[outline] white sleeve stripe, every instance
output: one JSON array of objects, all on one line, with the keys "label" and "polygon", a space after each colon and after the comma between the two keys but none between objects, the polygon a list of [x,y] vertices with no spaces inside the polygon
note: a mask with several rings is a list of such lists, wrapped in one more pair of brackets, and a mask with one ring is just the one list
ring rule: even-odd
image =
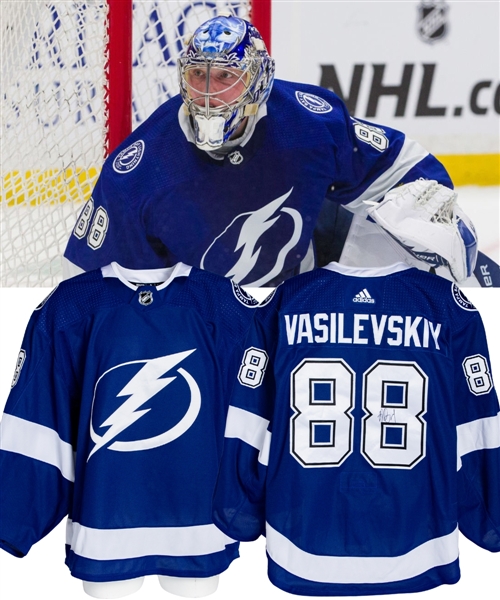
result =
[{"label": "white sleeve stripe", "polygon": [[19,454],[47,463],[59,469],[64,478],[72,482],[74,481],[74,456],[72,446],[68,443],[63,441],[56,432],[48,427],[5,413],[0,424],[0,449]]},{"label": "white sleeve stripe", "polygon": [[272,560],[284,569],[294,575],[308,580],[322,583],[355,584],[374,584],[394,582],[418,576],[433,568],[454,562],[458,557],[458,528],[447,535],[429,540],[414,548],[407,553],[399,556],[328,556],[309,553],[298,547],[266,522],[266,533],[267,551]]},{"label": "white sleeve stripe", "polygon": [[63,278],[64,280],[68,279],[85,272],[82,268],[73,263],[67,258],[63,256],[63,262],[62,266]]},{"label": "white sleeve stripe", "polygon": [[236,438],[241,440],[255,448],[260,452],[264,447],[266,439],[266,434],[269,421],[250,412],[230,405],[228,412],[225,434],[225,438]]},{"label": "white sleeve stripe", "polygon": [[406,138],[404,142],[399,155],[391,167],[383,173],[357,198],[344,207],[355,213],[366,212],[366,206],[362,203],[366,200],[376,200],[380,199],[393,187],[401,180],[403,176],[429,154],[422,146],[413,140]]},{"label": "white sleeve stripe", "polygon": [[500,448],[500,411],[496,416],[480,419],[457,426],[457,454],[458,458],[457,471],[462,467],[461,457],[471,452],[478,450]]},{"label": "white sleeve stripe", "polygon": [[266,430],[262,449],[261,449],[259,454],[258,461],[262,464],[267,467],[269,460],[269,455],[272,433]]}]

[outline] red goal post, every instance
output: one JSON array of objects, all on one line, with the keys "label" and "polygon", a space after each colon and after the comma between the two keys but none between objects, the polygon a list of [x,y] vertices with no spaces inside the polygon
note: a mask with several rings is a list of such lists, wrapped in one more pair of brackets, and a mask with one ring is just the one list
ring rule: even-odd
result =
[{"label": "red goal post", "polygon": [[0,252],[0,286],[53,286],[62,279],[62,255],[78,214],[91,193],[106,155],[162,103],[178,92],[176,69],[176,61],[185,40],[200,23],[220,13],[231,13],[253,21],[270,47],[271,19],[271,0],[194,0],[190,1],[126,0],[1,0],[0,5],[2,89],[0,114],[2,131],[0,194],[1,243]]}]

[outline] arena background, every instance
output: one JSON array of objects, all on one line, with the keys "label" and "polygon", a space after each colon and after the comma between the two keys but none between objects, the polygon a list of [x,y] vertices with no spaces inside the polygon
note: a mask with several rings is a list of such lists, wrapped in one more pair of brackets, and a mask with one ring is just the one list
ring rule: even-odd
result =
[{"label": "arena background", "polygon": [[273,4],[273,26],[272,53],[276,60],[278,77],[321,85],[332,89],[343,97],[353,115],[402,130],[440,158],[449,170],[456,185],[478,184],[485,185],[500,185],[500,142],[499,129],[500,107],[500,53],[499,48],[500,2],[476,1],[447,2],[443,1],[416,1],[382,2],[376,0],[323,2],[314,0],[291,2],[275,0]]},{"label": "arena background", "polygon": [[[410,1],[390,2],[286,1],[274,0],[272,53],[278,62],[277,77],[326,85],[343,94],[357,116],[402,129],[441,157],[459,186],[460,202],[478,225],[482,249],[498,261],[499,202],[499,119],[500,107],[499,42],[499,2],[425,2]],[[0,551],[0,592],[5,600],[27,600],[50,595],[52,600],[85,599],[80,580],[73,579],[64,565],[65,527],[63,522],[21,560]],[[24,330],[34,307],[50,292],[50,288],[0,288],[0,409],[7,398]],[[258,596],[276,600],[292,597],[269,584],[266,574],[265,539],[241,545],[241,557],[222,576],[213,600],[253,600]],[[443,586],[425,593],[426,600],[454,600],[458,595],[488,599],[497,597],[499,584],[498,557],[479,548],[460,536],[462,579],[456,586]],[[500,304],[500,289],[475,289],[466,289],[466,294],[480,311],[487,331],[494,377],[500,381],[500,337],[493,333],[498,330],[497,308]],[[149,577],[134,598],[156,600],[168,598],[154,577]],[[432,9],[443,13],[440,28],[421,24],[423,11]],[[388,600],[408,600],[408,595],[379,596]],[[419,26],[426,31],[427,41],[420,36]],[[266,292],[253,290],[257,296]]]},{"label": "arena background", "polygon": [[[480,250],[499,262],[500,109],[499,38],[499,1],[384,1],[272,0],[271,52],[277,62],[277,77],[325,86],[342,95],[352,115],[404,131],[441,159],[458,187],[459,202],[477,227]],[[88,55],[95,50],[103,36],[90,16],[97,3],[78,2],[83,8],[63,16],[63,6],[71,6],[74,2],[36,2],[48,7],[39,23],[24,23],[25,34],[16,36],[13,48],[6,28],[2,39],[5,97],[2,109],[7,125],[2,131],[0,212],[2,232],[0,250],[0,286],[53,286],[62,276],[61,256],[75,221],[100,172],[104,118],[97,84],[90,75],[87,62],[72,60],[83,44]],[[242,0],[142,1],[134,3],[132,58],[133,84],[132,122],[134,129],[166,99],[177,93],[176,60],[185,39],[198,23],[222,11],[234,11],[247,17],[247,8]],[[65,34],[64,27],[78,22],[83,26],[75,40]],[[0,21],[10,7],[22,4],[9,0],[0,4]],[[39,62],[45,68],[38,70],[31,67]],[[30,128],[22,126],[29,114]],[[72,65],[63,73],[62,64]]]}]

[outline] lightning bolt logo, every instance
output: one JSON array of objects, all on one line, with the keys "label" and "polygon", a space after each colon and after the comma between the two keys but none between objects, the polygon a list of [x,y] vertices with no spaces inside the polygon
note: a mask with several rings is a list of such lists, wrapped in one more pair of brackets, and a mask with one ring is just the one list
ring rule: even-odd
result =
[{"label": "lightning bolt logo", "polygon": [[199,267],[204,268],[204,261],[213,246],[232,226],[241,217],[247,216],[242,226],[234,252],[241,250],[240,258],[225,275],[236,283],[241,283],[253,269],[257,262],[263,246],[258,246],[258,242],[262,235],[276,223],[283,213],[289,214],[294,222],[294,229],[291,239],[281,248],[274,266],[267,274],[255,281],[246,283],[244,285],[258,287],[268,282],[280,274],[283,268],[287,254],[299,242],[302,231],[302,217],[298,211],[287,207],[281,208],[293,191],[293,186],[287,193],[271,202],[258,210],[241,214],[235,217],[225,229],[212,243],[202,257]]},{"label": "lightning bolt logo", "polygon": [[144,154],[145,144],[143,140],[138,140],[120,152],[116,157],[112,164],[114,172],[121,174],[127,173],[136,168],[140,162]]},{"label": "lightning bolt logo", "polygon": [[[121,433],[151,410],[147,409],[139,410],[141,406],[175,380],[178,376],[160,378],[181,362],[197,349],[185,351],[154,359],[134,361],[120,364],[107,371],[100,377],[95,386],[90,423],[90,435],[95,445],[91,451],[87,460],[100,449],[116,438]],[[107,374],[123,366],[141,363],[145,364],[132,379],[122,389],[116,397],[129,396],[99,427],[108,427],[107,431],[101,436],[97,434],[92,425],[93,408],[99,383]],[[188,410],[179,422],[170,429],[157,436],[145,439],[124,442],[114,441],[107,449],[119,451],[135,451],[155,448],[170,442],[182,435],[194,422],[199,412],[201,405],[201,395],[198,385],[192,376],[180,367],[176,372],[183,377],[188,384],[191,394],[191,400]]]}]

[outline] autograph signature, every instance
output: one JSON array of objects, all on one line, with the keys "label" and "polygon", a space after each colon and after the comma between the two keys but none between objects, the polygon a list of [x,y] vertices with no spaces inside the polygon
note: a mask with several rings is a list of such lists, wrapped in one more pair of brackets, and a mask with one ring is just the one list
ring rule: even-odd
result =
[{"label": "autograph signature", "polygon": [[380,422],[385,422],[385,423],[389,422],[396,423],[396,416],[395,409],[392,409],[384,408],[379,411],[378,418]]}]

